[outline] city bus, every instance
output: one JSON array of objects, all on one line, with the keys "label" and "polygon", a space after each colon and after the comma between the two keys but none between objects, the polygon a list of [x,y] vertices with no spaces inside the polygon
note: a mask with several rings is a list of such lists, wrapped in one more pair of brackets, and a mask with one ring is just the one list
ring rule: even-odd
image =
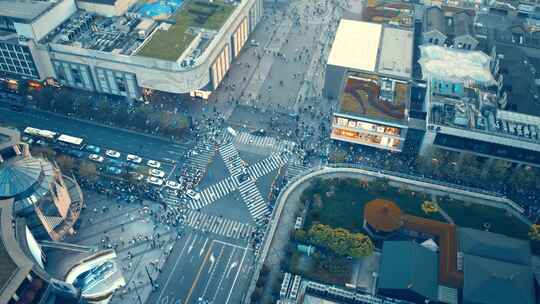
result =
[{"label": "city bus", "polygon": [[81,149],[84,147],[83,142],[84,140],[81,138],[76,137],[64,134],[61,134],[57,139],[58,142],[70,145],[71,146],[78,147],[76,148]]},{"label": "city bus", "polygon": [[30,127],[26,127],[23,132],[28,135],[35,136],[43,138],[50,140],[54,140],[57,135],[57,133],[52,131],[39,129],[34,128]]}]

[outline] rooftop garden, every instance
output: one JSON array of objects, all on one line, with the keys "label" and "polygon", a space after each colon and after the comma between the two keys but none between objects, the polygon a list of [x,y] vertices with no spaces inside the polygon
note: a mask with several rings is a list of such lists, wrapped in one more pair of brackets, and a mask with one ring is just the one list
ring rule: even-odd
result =
[{"label": "rooftop garden", "polygon": [[217,0],[213,2],[209,2],[201,0],[187,0],[174,16],[175,22],[168,30],[158,30],[136,55],[171,61],[176,61],[181,55],[193,40],[196,36],[185,32],[191,27],[212,30],[219,30],[229,17],[234,10],[236,6],[221,0]]},{"label": "rooftop garden", "polygon": [[388,102],[381,99],[381,93],[379,85],[375,79],[370,80],[366,80],[354,78],[348,78],[340,102],[340,111],[353,114],[363,115],[390,121],[403,121],[406,117],[405,111],[409,94],[409,86],[397,82],[394,94],[394,102]]}]

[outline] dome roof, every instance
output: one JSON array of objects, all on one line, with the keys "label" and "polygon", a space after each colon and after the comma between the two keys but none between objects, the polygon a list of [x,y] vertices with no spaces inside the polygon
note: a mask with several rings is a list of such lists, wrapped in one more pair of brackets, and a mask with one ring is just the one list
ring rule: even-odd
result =
[{"label": "dome roof", "polygon": [[387,232],[391,232],[401,227],[402,223],[402,213],[399,207],[393,202],[386,200],[380,199],[376,199],[367,203],[364,208],[364,217],[368,224],[375,229],[379,231]]},{"label": "dome roof", "polygon": [[37,182],[38,182],[42,171],[41,161],[39,159],[31,157],[25,158],[16,158],[0,164],[0,197],[13,197],[27,190]]}]

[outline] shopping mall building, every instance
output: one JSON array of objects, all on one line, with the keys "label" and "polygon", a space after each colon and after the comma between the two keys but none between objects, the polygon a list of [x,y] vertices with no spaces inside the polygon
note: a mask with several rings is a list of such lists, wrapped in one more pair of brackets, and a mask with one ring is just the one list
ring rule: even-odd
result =
[{"label": "shopping mall building", "polygon": [[153,90],[196,96],[206,98],[217,88],[229,69],[233,60],[238,56],[263,13],[263,0],[244,0],[240,1],[220,0],[213,1],[201,0],[140,1],[134,0],[0,0],[0,70],[1,80],[12,84],[21,79],[35,80],[40,82],[45,80],[80,89],[138,99]]},{"label": "shopping mall building", "polygon": [[398,152],[402,151],[408,128],[411,82],[413,41],[412,32],[407,30],[380,24],[352,20],[342,19],[338,28],[334,42],[327,62],[324,92],[327,97],[338,100],[338,108],[333,112],[331,138],[337,140],[359,144]]}]

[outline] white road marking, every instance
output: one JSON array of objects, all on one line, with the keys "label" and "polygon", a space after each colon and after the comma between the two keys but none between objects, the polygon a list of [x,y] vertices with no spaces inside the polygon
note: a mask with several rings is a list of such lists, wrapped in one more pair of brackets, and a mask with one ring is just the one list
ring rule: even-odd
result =
[{"label": "white road marking", "polygon": [[188,242],[185,242],[179,255],[173,267],[173,268],[169,274],[169,276],[166,281],[164,285],[158,298],[158,302],[160,300],[168,285],[171,279],[180,260],[182,259],[183,253],[190,239],[191,239],[192,235],[189,235],[188,238]]},{"label": "white road marking", "polygon": [[229,303],[230,298],[234,289],[234,287],[238,278],[238,276],[242,267],[245,257],[248,251],[248,247],[247,246],[244,248],[244,254],[240,263],[240,265],[233,281],[233,283],[231,286],[229,293],[225,302],[225,304]]}]

